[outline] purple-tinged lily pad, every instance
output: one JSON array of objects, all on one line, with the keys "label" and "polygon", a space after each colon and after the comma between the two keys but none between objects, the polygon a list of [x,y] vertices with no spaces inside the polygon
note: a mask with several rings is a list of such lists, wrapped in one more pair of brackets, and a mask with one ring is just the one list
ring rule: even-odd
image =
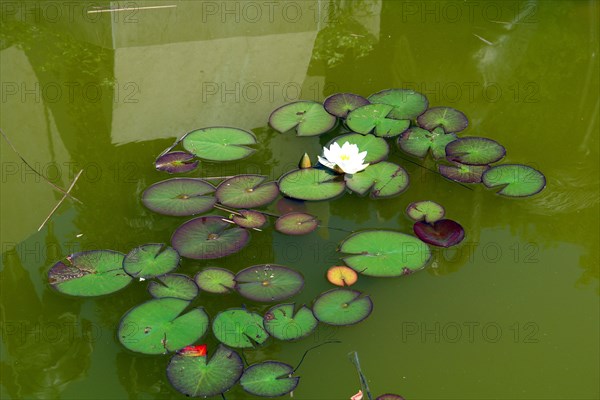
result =
[{"label": "purple-tinged lily pad", "polygon": [[418,221],[413,225],[413,229],[417,237],[429,244],[440,247],[451,247],[461,242],[464,238],[465,233],[463,227],[455,221],[447,219],[442,219],[430,224],[422,221]]},{"label": "purple-tinged lily pad", "polygon": [[451,161],[469,165],[487,165],[499,161],[505,156],[506,152],[505,148],[497,142],[490,139],[479,137],[465,137],[453,141],[446,146],[445,150],[447,159]]},{"label": "purple-tinged lily pad", "polygon": [[278,108],[272,112],[269,118],[269,125],[276,130],[283,133],[295,128],[298,136],[313,136],[322,134],[332,129],[335,125],[337,120],[336,117],[328,113],[324,108],[322,104],[312,101],[299,101],[287,104]]},{"label": "purple-tinged lily pad", "polygon": [[232,219],[239,227],[250,229],[263,227],[262,226],[266,223],[267,219],[264,213],[252,210],[239,210],[238,213],[242,215],[235,214]]},{"label": "purple-tinged lily pad", "polygon": [[195,155],[182,151],[176,151],[172,152],[169,152],[156,159],[155,164],[156,169],[160,171],[164,171],[171,174],[189,172],[197,168],[199,161],[195,159]]},{"label": "purple-tinged lily pad", "polygon": [[371,198],[385,198],[394,196],[403,192],[409,186],[409,177],[406,171],[400,166],[390,162],[384,161],[369,166],[363,171],[350,175],[345,175],[345,180],[348,188],[359,195],[364,195],[370,191]]},{"label": "purple-tinged lily pad", "polygon": [[490,168],[488,165],[479,166],[475,165],[475,166],[456,163],[452,165],[446,165],[442,164],[438,165],[438,170],[442,176],[454,181],[464,183],[480,183],[482,180],[482,174]]},{"label": "purple-tinged lily pad", "polygon": [[324,100],[324,106],[325,110],[336,117],[345,118],[347,117],[348,113],[360,107],[371,103],[368,100],[361,96],[349,93],[338,93],[330,96]]},{"label": "purple-tinged lily pad", "polygon": [[441,126],[446,133],[459,132],[465,129],[468,125],[468,119],[463,113],[453,108],[447,107],[434,107],[429,109],[419,116],[417,120],[418,125],[423,128],[430,131]]},{"label": "purple-tinged lily pad", "polygon": [[546,180],[543,174],[539,171],[529,166],[518,164],[506,164],[493,167],[484,173],[482,179],[483,183],[489,188],[503,186],[497,193],[501,195],[513,197],[527,197],[538,193],[544,189],[546,184]]},{"label": "purple-tinged lily pad", "polygon": [[410,125],[410,120],[407,119],[403,120],[393,119],[387,117],[394,108],[393,106],[385,104],[370,104],[358,108],[350,112],[346,120],[347,126],[353,131],[365,135],[373,131],[374,134],[379,137],[393,137],[398,135],[405,131]]},{"label": "purple-tinged lily pad", "polygon": [[399,147],[405,152],[414,156],[424,158],[430,150],[435,160],[446,157],[445,147],[450,143],[456,140],[457,138],[455,134],[451,133],[446,134],[442,128],[435,128],[432,132],[418,127],[412,127],[407,130],[399,137],[397,142]]},{"label": "purple-tinged lily pad", "polygon": [[148,286],[149,293],[155,298],[176,298],[191,301],[198,295],[199,290],[195,282],[189,277],[183,274],[167,274],[158,276],[156,281],[151,281]]},{"label": "purple-tinged lily pad", "polygon": [[299,292],[304,287],[304,279],[300,273],[290,268],[284,266],[272,264],[264,264],[249,267],[239,272],[235,277],[237,291],[243,296],[254,301],[265,302],[279,301],[291,297]]},{"label": "purple-tinged lily pad", "polygon": [[342,326],[355,324],[367,318],[371,313],[373,309],[373,303],[369,296],[365,295],[358,291],[349,289],[333,289],[323,293],[314,301],[313,308],[314,316],[320,321],[329,325]]},{"label": "purple-tinged lily pad", "polygon": [[226,269],[213,267],[209,267],[198,272],[195,277],[195,281],[200,289],[206,292],[218,294],[223,294],[231,292],[235,287],[235,275],[230,271]]},{"label": "purple-tinged lily pad", "polygon": [[387,104],[393,106],[393,110],[389,113],[388,118],[400,120],[409,120],[417,118],[420,115],[427,109],[429,102],[425,96],[415,91],[406,89],[388,89],[376,93],[368,97],[368,100],[372,103],[378,103]]},{"label": "purple-tinged lily pad", "polygon": [[443,218],[445,214],[444,208],[439,204],[435,202],[431,201],[419,201],[411,203],[407,208],[406,212],[409,217],[415,221],[420,221],[424,220],[428,223],[433,223]]},{"label": "purple-tinged lily pad", "polygon": [[334,143],[337,143],[341,147],[346,142],[357,145],[360,152],[366,151],[367,155],[365,156],[364,163],[368,163],[373,164],[385,160],[389,153],[389,147],[385,139],[383,138],[372,135],[365,135],[354,133],[349,133],[335,138],[323,147],[328,148]]},{"label": "purple-tinged lily pad", "polygon": [[142,203],[149,209],[153,211],[164,215],[179,216],[187,216],[199,214],[207,211],[211,209],[217,200],[213,197],[208,195],[215,191],[215,187],[209,183],[201,179],[195,178],[173,178],[153,184],[142,193]]},{"label": "purple-tinged lily pad", "polygon": [[292,212],[306,212],[306,205],[305,201],[290,198],[282,197],[276,203],[276,208],[280,214],[286,214]]},{"label": "purple-tinged lily pad", "polygon": [[264,182],[267,177],[260,175],[239,175],[224,181],[218,186],[215,196],[221,204],[229,207],[238,208],[246,208],[263,206],[273,201],[279,193],[279,190],[276,182]]},{"label": "purple-tinged lily pad", "polygon": [[176,229],[172,236],[172,245],[178,252],[181,256],[194,259],[211,259],[223,257],[230,255],[239,251],[246,246],[249,241],[250,236],[247,230],[236,226],[224,221],[222,217],[218,216],[206,216],[193,219],[186,222]]},{"label": "purple-tinged lily pad", "polygon": [[297,212],[293,212],[284,215],[278,218],[275,223],[275,229],[282,233],[290,235],[305,235],[315,230],[318,226],[318,219],[314,216],[309,214]]},{"label": "purple-tinged lily pad", "polygon": [[293,391],[298,385],[300,378],[292,376],[294,369],[292,366],[278,361],[264,361],[250,366],[245,370],[240,380],[240,384],[246,392],[256,396],[267,397],[278,397],[283,396]]}]

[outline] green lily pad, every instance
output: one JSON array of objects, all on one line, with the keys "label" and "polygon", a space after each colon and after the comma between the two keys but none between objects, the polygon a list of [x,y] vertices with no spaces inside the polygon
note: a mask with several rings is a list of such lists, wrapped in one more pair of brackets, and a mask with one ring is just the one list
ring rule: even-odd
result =
[{"label": "green lily pad", "polygon": [[247,310],[243,308],[232,308],[221,312],[215,317],[212,327],[215,337],[222,343],[228,346],[238,348],[252,348],[257,344],[261,344],[268,339],[269,335],[265,330],[262,322],[263,318],[258,314]]},{"label": "green lily pad", "polygon": [[445,209],[439,204],[435,202],[431,201],[419,201],[411,203],[407,208],[406,212],[409,217],[415,221],[420,221],[424,220],[428,223],[433,223],[443,218],[445,214]]},{"label": "green lily pad", "polygon": [[99,296],[115,292],[122,289],[133,280],[123,269],[124,254],[110,250],[97,250],[75,253],[54,264],[48,272],[48,280],[52,287],[62,293],[75,296]]},{"label": "green lily pad", "polygon": [[172,357],[167,367],[167,377],[175,389],[186,396],[193,397],[210,397],[218,395],[227,391],[235,385],[243,374],[244,366],[242,359],[238,353],[222,345],[219,345],[209,361],[206,356],[200,356],[196,357],[183,354],[177,354]]},{"label": "green lily pad", "polygon": [[485,165],[481,166],[475,165],[469,165],[457,163],[453,163],[452,165],[446,165],[442,164],[438,165],[438,170],[442,176],[454,181],[464,183],[481,183],[483,173],[491,167]]},{"label": "green lily pad", "polygon": [[468,119],[463,113],[453,108],[447,107],[434,107],[429,109],[419,116],[417,120],[418,125],[423,128],[430,131],[440,126],[446,133],[455,132],[459,132],[465,129],[468,125]]},{"label": "green lily pad", "polygon": [[211,209],[217,200],[213,196],[208,196],[215,191],[215,187],[209,183],[201,179],[193,178],[172,178],[170,179],[158,182],[148,187],[142,194],[142,202],[148,209],[161,214],[175,216],[188,216],[202,213]]},{"label": "green lily pad", "polygon": [[304,287],[304,279],[300,273],[290,268],[284,266],[272,264],[265,264],[261,265],[257,265],[246,268],[236,274],[235,278],[237,291],[243,296],[254,301],[263,302],[279,301],[291,297],[299,292]]},{"label": "green lily pad", "polygon": [[469,165],[487,165],[501,160],[506,154],[505,148],[497,142],[490,139],[479,137],[464,137],[456,140],[446,146],[445,150],[447,160]]},{"label": "green lily pad", "polygon": [[298,212],[293,212],[284,215],[278,218],[275,223],[275,229],[282,233],[290,235],[303,235],[314,231],[318,226],[319,220],[314,216],[309,214]]},{"label": "green lily pad", "polygon": [[527,197],[538,193],[544,189],[546,185],[546,180],[543,174],[539,171],[529,166],[517,164],[506,164],[493,167],[486,171],[483,175],[482,180],[486,187],[490,188],[504,186],[497,193],[501,195],[513,197]]},{"label": "green lily pad", "polygon": [[372,135],[365,135],[354,133],[350,133],[337,137],[324,146],[329,149],[332,143],[337,143],[341,147],[346,142],[357,145],[360,152],[367,151],[367,154],[364,160],[364,162],[372,164],[385,160],[389,153],[389,147],[385,139]]},{"label": "green lily pad", "polygon": [[333,289],[321,294],[315,301],[313,307],[313,313],[318,320],[326,324],[340,326],[356,324],[367,318],[371,313],[373,308],[373,304],[369,296],[363,296],[361,292],[349,289]]},{"label": "green lily pad", "polygon": [[280,304],[273,307],[267,311],[263,320],[263,324],[267,332],[272,336],[279,340],[290,341],[300,339],[309,335],[314,331],[318,324],[317,320],[314,316],[312,311],[308,307],[303,306],[295,312],[295,303],[289,303],[287,304]]},{"label": "green lily pad", "polygon": [[392,119],[387,117],[395,107],[385,104],[370,104],[358,108],[350,112],[346,120],[346,124],[352,131],[363,134],[367,134],[373,131],[376,136],[383,137],[393,137],[398,135],[405,131],[410,125],[410,120],[404,120]]},{"label": "green lily pad", "polygon": [[343,257],[345,263],[354,270],[365,275],[379,277],[391,277],[404,275],[423,268],[428,262],[431,256],[430,249],[425,243],[411,235],[389,230],[367,230],[350,235],[340,244],[339,252],[351,255]]},{"label": "green lily pad", "polygon": [[173,246],[181,256],[194,259],[211,259],[223,257],[238,252],[248,244],[250,236],[247,230],[223,221],[223,218],[219,216],[206,216],[193,219],[186,222],[176,229],[172,236],[171,242]]},{"label": "green lily pad", "polygon": [[199,161],[195,159],[195,156],[189,153],[182,151],[175,151],[173,152],[169,152],[158,157],[155,162],[155,168],[160,171],[164,171],[171,174],[176,173],[182,173],[189,172],[197,168]]},{"label": "green lily pad", "polygon": [[453,133],[446,134],[442,128],[435,128],[432,132],[418,127],[412,127],[407,130],[399,137],[397,142],[400,149],[409,154],[418,157],[424,158],[430,150],[435,160],[436,159],[445,158],[446,154],[445,148],[450,143],[456,140],[457,136]]},{"label": "green lily pad", "polygon": [[189,132],[182,141],[183,147],[191,153],[202,159],[213,161],[230,161],[242,159],[254,153],[255,149],[246,146],[256,144],[256,138],[253,133],[242,129],[230,127],[209,127]]},{"label": "green lily pad", "polygon": [[187,276],[182,274],[166,274],[161,276],[157,277],[157,281],[151,281],[148,286],[149,293],[155,298],[175,298],[190,301],[194,299],[198,294],[199,290],[195,282]]},{"label": "green lily pad", "polygon": [[295,128],[298,136],[313,136],[322,134],[332,129],[336,123],[336,117],[328,113],[325,109],[322,104],[311,101],[297,101],[280,107],[272,112],[269,119],[269,125],[276,130],[283,133]]},{"label": "green lily pad", "polygon": [[323,105],[327,112],[337,117],[346,118],[348,113],[359,107],[370,104],[368,100],[361,96],[349,93],[338,93],[332,95],[325,99]]},{"label": "green lily pad", "polygon": [[118,331],[118,338],[123,345],[130,350],[146,354],[161,354],[178,350],[197,341],[204,336],[208,328],[209,320],[207,315],[203,308],[195,308],[183,314],[184,310],[190,305],[189,301],[173,298],[162,298],[148,301],[131,309],[122,318]]},{"label": "green lily pad", "polygon": [[232,219],[238,226],[249,229],[262,227],[267,221],[266,215],[258,211],[250,210],[239,210],[238,213],[242,215],[235,214]]},{"label": "green lily pad", "polygon": [[143,245],[133,249],[128,253],[123,262],[123,267],[126,272],[134,278],[139,278],[142,280],[168,273],[177,268],[180,258],[178,253],[172,248],[163,244],[152,243]]},{"label": "green lily pad", "polygon": [[279,181],[279,189],[285,195],[296,199],[317,201],[318,200],[326,200],[334,198],[345,192],[345,184],[341,176],[334,173],[326,169],[309,168],[293,170],[283,175]]},{"label": "green lily pad", "polygon": [[259,363],[253,364],[245,370],[240,380],[241,385],[245,391],[256,396],[269,397],[279,397],[289,393],[297,387],[300,378],[290,376],[293,372],[293,367],[287,364],[275,361],[266,361]]},{"label": "green lily pad", "polygon": [[429,103],[426,97],[420,93],[406,89],[389,89],[381,91],[369,96],[368,100],[372,103],[380,103],[390,105],[394,107],[392,111],[388,114],[388,118],[403,120],[415,119],[427,109]]},{"label": "green lily pad", "polygon": [[200,289],[206,292],[220,294],[228,293],[234,290],[235,284],[234,280],[235,276],[232,272],[226,269],[212,267],[210,268],[206,268],[198,272],[195,277],[195,281]]},{"label": "green lily pad", "polygon": [[276,182],[264,182],[268,177],[260,175],[239,175],[224,181],[217,187],[216,196],[217,200],[223,205],[234,208],[246,208],[263,206],[273,201],[279,193],[279,190]]},{"label": "green lily pad", "polygon": [[394,196],[406,190],[409,184],[409,178],[407,172],[400,166],[390,162],[383,161],[369,166],[363,171],[350,175],[346,175],[345,180],[348,188],[354,192],[363,195],[370,191],[371,198],[384,198]]}]

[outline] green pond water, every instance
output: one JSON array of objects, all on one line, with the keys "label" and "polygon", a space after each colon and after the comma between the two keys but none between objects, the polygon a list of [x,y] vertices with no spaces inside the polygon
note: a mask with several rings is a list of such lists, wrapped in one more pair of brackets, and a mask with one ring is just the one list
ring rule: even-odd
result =
[{"label": "green pond water", "polygon": [[[355,287],[371,296],[375,309],[369,318],[356,326],[337,328],[322,326],[307,338],[295,343],[276,342],[245,354],[250,363],[273,359],[296,365],[306,349],[328,340],[340,341],[311,351],[297,373],[301,378],[294,399],[347,399],[359,390],[359,378],[347,354],[357,350],[373,396],[392,391],[410,399],[599,399],[599,209],[598,142],[599,134],[599,4],[594,1],[371,1],[222,2],[218,1],[125,2],[1,2],[1,127],[25,159],[57,185],[67,188],[78,170],[85,170],[72,192],[84,205],[66,201],[39,233],[37,229],[62,195],[33,173],[2,140],[1,393],[2,398],[116,399],[184,398],[167,382],[165,370],[170,356],[146,356],[128,351],[117,341],[116,332],[122,314],[149,298],[145,283],[134,282],[123,291],[96,299],[71,298],[49,287],[46,272],[55,261],[78,250],[111,249],[126,252],[142,243],[169,242],[172,231],[186,219],[155,215],[140,204],[141,191],[168,175],[154,170],[153,159],[179,135],[196,128],[219,125],[252,129],[260,141],[254,156],[232,163],[203,163],[190,177],[260,173],[275,179],[295,166],[305,151],[314,158],[334,135],[302,138],[268,129],[267,117],[274,108],[297,99],[320,100],[339,91],[368,95],[386,88],[406,87],[426,94],[432,106],[447,105],[464,111],[471,123],[463,135],[492,137],[508,148],[505,162],[530,164],[545,173],[547,189],[532,198],[506,199],[480,186],[468,189],[407,161],[394,145],[389,159],[405,167],[411,178],[410,188],[398,197],[376,201],[350,194],[332,201],[307,203],[305,208],[332,229],[321,228],[306,237],[284,236],[270,228],[252,234],[250,245],[235,255],[212,261],[184,260],[178,272],[193,274],[204,266],[218,266],[237,271],[254,264],[275,263],[299,269],[307,280],[304,290],[292,300],[306,305],[331,286],[324,278],[325,269],[341,263],[336,248],[352,229],[383,228],[413,231],[403,209],[412,201],[430,199],[445,205],[447,216],[463,224],[467,237],[457,248],[433,250],[434,258],[426,270],[393,280],[361,277]],[[200,302],[211,316],[226,308],[243,305],[262,313],[269,307],[234,296],[201,295]],[[250,398],[239,385],[226,394],[227,399]],[[210,333],[202,340],[213,350],[218,343]],[[274,203],[267,209],[279,213]]]}]

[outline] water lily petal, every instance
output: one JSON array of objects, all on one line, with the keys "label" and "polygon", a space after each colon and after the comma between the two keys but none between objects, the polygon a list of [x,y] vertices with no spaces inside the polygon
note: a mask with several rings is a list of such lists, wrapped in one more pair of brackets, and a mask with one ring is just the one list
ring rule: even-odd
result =
[{"label": "water lily petal", "polygon": [[331,162],[328,160],[320,156],[318,156],[318,161],[323,165],[329,168],[335,168],[336,164],[336,163]]}]

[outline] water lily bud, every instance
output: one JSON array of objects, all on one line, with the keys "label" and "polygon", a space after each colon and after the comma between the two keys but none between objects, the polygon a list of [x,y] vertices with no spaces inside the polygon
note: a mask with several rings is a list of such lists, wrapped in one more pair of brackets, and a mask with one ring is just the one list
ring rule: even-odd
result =
[{"label": "water lily bud", "polygon": [[300,161],[299,166],[300,169],[304,169],[311,168],[312,164],[309,155],[306,153],[305,152]]}]

